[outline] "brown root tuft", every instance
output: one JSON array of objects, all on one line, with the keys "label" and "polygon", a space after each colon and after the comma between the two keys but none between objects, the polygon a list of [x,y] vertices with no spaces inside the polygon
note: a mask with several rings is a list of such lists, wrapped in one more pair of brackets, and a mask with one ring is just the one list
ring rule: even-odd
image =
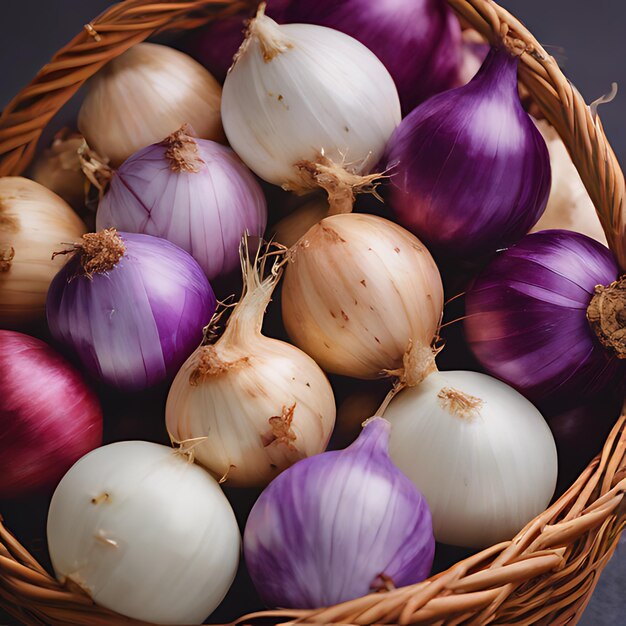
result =
[{"label": "brown root tuft", "polygon": [[587,320],[603,347],[613,353],[620,359],[626,359],[626,275],[608,286],[596,286],[595,293],[587,310]]},{"label": "brown root tuft", "polygon": [[321,152],[315,161],[302,160],[294,164],[300,174],[300,181],[296,183],[287,183],[284,188],[299,194],[306,194],[315,189],[320,188],[324,189],[328,195],[329,207],[328,215],[333,215],[352,212],[356,194],[361,193],[370,193],[379,198],[376,189],[384,174],[360,175],[349,171],[344,164],[336,164]]},{"label": "brown root tuft", "polygon": [[165,156],[169,161],[171,170],[178,173],[182,172],[193,173],[199,172],[205,164],[200,156],[197,143],[188,124],[184,124],[182,127],[167,137],[161,144],[166,148]]},{"label": "brown root tuft", "polygon": [[88,233],[82,236],[81,242],[73,245],[67,250],[53,253],[52,259],[60,255],[74,254],[79,253],[82,267],[87,277],[92,278],[94,274],[104,273],[113,269],[125,253],[125,244],[114,227],[94,233]]}]

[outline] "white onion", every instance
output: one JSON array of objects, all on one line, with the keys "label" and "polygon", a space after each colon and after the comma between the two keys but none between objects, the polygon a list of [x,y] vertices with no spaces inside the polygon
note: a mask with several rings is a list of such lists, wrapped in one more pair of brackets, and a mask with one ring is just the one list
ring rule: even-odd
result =
[{"label": "white onion", "polygon": [[554,440],[547,424],[537,409],[519,393],[503,383],[483,374],[465,371],[434,372],[417,387],[405,389],[392,400],[384,414],[392,425],[390,453],[392,459],[426,497],[432,513],[435,536],[439,542],[474,548],[482,548],[511,538],[529,521],[546,508],[554,492],[557,475],[557,455]]},{"label": "white onion", "polygon": [[342,166],[354,174],[367,174],[381,158],[387,141],[400,120],[400,105],[396,87],[387,70],[374,54],[358,41],[333,29],[307,24],[278,25],[261,11],[249,26],[249,32],[224,83],[222,99],[222,119],[229,142],[248,167],[266,181],[301,191],[327,185],[311,179],[310,172],[296,166],[301,161],[317,163],[321,154],[335,165]]},{"label": "white onion", "polygon": [[132,618],[162,624],[182,624],[201,623],[219,604],[230,587],[237,569],[240,549],[240,535],[233,511],[216,481],[181,453],[165,446],[145,442],[136,441],[112,444],[95,450],[76,463],[59,484],[50,506],[47,531],[50,554],[57,578],[61,581],[71,580],[82,588],[100,605]]}]

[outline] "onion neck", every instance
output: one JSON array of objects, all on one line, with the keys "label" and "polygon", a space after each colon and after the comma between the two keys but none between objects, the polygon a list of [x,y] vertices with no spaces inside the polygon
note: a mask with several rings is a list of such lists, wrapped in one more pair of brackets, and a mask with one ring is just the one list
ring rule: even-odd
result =
[{"label": "onion neck", "polygon": [[456,389],[448,387],[443,387],[439,392],[437,396],[442,407],[452,415],[468,421],[478,416],[480,411],[484,405],[484,400]]},{"label": "onion neck", "polygon": [[352,453],[365,453],[370,455],[377,454],[382,454],[388,457],[388,450],[391,428],[390,422],[379,416],[375,416],[366,420],[363,424],[363,429],[356,441],[349,446],[346,450]]},{"label": "onion neck", "polygon": [[266,3],[262,2],[259,6],[256,16],[250,22],[248,26],[245,39],[241,47],[235,56],[233,66],[236,64],[241,55],[245,53],[253,40],[258,41],[261,54],[265,63],[269,63],[279,55],[293,48],[293,44],[285,35],[279,25],[265,14]]},{"label": "onion neck", "polygon": [[[235,307],[228,322],[226,329],[217,344],[221,346],[238,345],[249,351],[249,343],[256,338],[263,337],[261,333],[265,311],[270,302],[277,284],[281,277],[286,256],[286,248],[277,244],[269,244],[264,248],[261,244],[254,259],[250,258],[247,239],[245,239],[240,249],[240,255],[244,284],[242,297]],[[269,273],[266,277],[266,267],[268,260],[272,263]]]},{"label": "onion neck", "polygon": [[517,75],[519,56],[504,45],[497,47],[492,47],[481,67],[476,75],[468,85],[468,87],[477,86],[489,97],[498,96],[511,98],[520,103],[519,97]]},{"label": "onion neck", "polygon": [[81,242],[73,245],[70,249],[52,254],[54,259],[57,255],[80,254],[81,265],[87,277],[91,278],[95,274],[108,272],[114,268],[125,253],[125,244],[115,228],[109,228],[96,233],[88,233],[82,236]]},{"label": "onion neck", "polygon": [[608,286],[596,286],[594,295],[587,310],[587,319],[592,329],[603,347],[620,359],[626,359],[626,274]]},{"label": "onion neck", "polygon": [[178,173],[184,172],[189,173],[197,173],[206,165],[200,156],[197,143],[193,136],[189,125],[185,124],[182,127],[167,137],[162,143],[165,148],[165,157],[169,162],[171,170]]}]

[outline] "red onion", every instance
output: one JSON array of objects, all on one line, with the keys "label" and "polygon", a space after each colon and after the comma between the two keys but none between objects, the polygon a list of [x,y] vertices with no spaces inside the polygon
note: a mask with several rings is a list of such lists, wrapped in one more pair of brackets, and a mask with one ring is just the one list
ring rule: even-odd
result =
[{"label": "red onion", "polygon": [[285,13],[285,21],[295,23],[305,22],[330,27],[354,37],[374,52],[387,68],[397,86],[404,114],[408,113],[419,104],[431,96],[454,86],[457,81],[461,58],[461,30],[458,20],[444,0],[307,0],[291,0]]},{"label": "red onion", "polygon": [[198,262],[210,280],[229,274],[239,267],[239,246],[244,232],[257,237],[262,235],[267,222],[267,207],[261,188],[252,174],[230,149],[209,140],[197,139],[187,134],[188,129],[183,127],[160,143],[142,149],[126,160],[113,176],[110,187],[100,203],[97,216],[97,229],[116,227],[123,231],[147,234],[167,239],[190,253]]},{"label": "red onion", "polygon": [[78,371],[44,342],[24,334],[0,329],[0,499],[26,495],[54,487],[70,467],[85,454],[102,443],[102,413],[97,397],[86,384]]},{"label": "red onion", "polygon": [[590,461],[601,451],[611,429],[619,416],[622,403],[610,394],[601,398],[595,398],[591,401],[563,411],[547,419],[555,439],[558,455],[559,470],[556,494],[559,495],[569,488]]},{"label": "red onion", "polygon": [[611,303],[620,297],[619,287],[600,289],[596,298],[593,293],[597,285],[610,286],[618,277],[618,269],[614,258],[606,247],[584,235],[568,231],[552,230],[529,234],[516,245],[500,253],[478,277],[466,294],[466,333],[471,350],[488,372],[513,386],[532,400],[546,403],[562,398],[572,399],[592,396],[615,385],[624,375],[625,370],[613,349],[608,347],[612,337],[603,338],[608,348],[603,347],[588,323],[586,315],[601,314],[606,329],[611,323]]},{"label": "red onion", "polygon": [[548,153],[544,140],[521,105],[517,88],[517,59],[504,49],[492,49],[475,78],[467,85],[435,96],[413,111],[397,128],[388,145],[388,165],[391,175],[389,203],[399,222],[419,237],[440,258],[469,260],[492,253],[499,247],[513,243],[525,235],[538,220],[546,206],[550,188],[550,166]]},{"label": "red onion", "polygon": [[270,606],[309,608],[330,605],[358,597],[391,584],[398,587],[418,582],[428,576],[433,561],[434,543],[430,512],[425,499],[406,476],[391,461],[388,454],[390,424],[379,416],[368,421],[357,441],[343,451],[327,452],[298,462],[274,479],[262,494],[250,513],[244,535],[245,559],[252,579],[263,600]]},{"label": "red onion", "polygon": [[[219,82],[223,82],[236,54],[244,39],[244,33],[246,29],[246,21],[253,15],[242,13],[236,15],[213,21],[208,25],[193,32],[192,36],[183,46],[186,52],[206,67],[209,71]],[[290,0],[267,0],[266,14],[279,23],[283,23],[285,9]]]},{"label": "red onion", "polygon": [[204,327],[208,324],[216,307],[216,300],[208,280],[195,260],[187,253],[168,241],[147,235],[123,233],[111,229],[87,235],[74,248],[75,255],[55,277],[48,292],[47,307],[48,324],[55,339],[74,352],[91,375],[108,384],[127,391],[141,390],[163,381],[176,372],[201,341]]}]

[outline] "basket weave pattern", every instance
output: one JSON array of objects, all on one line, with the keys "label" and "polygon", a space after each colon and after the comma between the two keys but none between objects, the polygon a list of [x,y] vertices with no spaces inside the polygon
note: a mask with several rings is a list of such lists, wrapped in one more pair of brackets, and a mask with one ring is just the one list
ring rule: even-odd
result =
[{"label": "basket weave pattern", "polygon": [[[626,520],[626,413],[618,420],[601,453],[557,502],[527,525],[513,540],[495,545],[421,584],[376,594],[320,610],[265,612],[242,618],[241,623],[260,617],[311,624],[407,624],[411,623],[484,625],[489,623],[562,625],[575,624],[585,608],[602,570],[614,552]],[[23,173],[33,156],[39,138],[45,126],[81,85],[107,62],[158,31],[194,28],[215,18],[247,10],[251,14],[256,3],[248,0],[210,0],[166,1],[128,0],[115,5],[89,24],[42,69],[32,82],[13,99],[0,116],[0,176]],[[626,270],[625,179],[596,114],[560,71],[557,64],[517,19],[491,0],[447,0],[457,14],[494,44],[507,38],[508,44],[520,47],[520,80],[538,107],[562,137],[592,199],[622,272]],[[0,606],[26,624],[61,626],[107,626],[113,624],[139,626],[143,623],[121,617],[95,605],[81,590],[64,586],[46,572],[2,525],[0,517]]]}]

